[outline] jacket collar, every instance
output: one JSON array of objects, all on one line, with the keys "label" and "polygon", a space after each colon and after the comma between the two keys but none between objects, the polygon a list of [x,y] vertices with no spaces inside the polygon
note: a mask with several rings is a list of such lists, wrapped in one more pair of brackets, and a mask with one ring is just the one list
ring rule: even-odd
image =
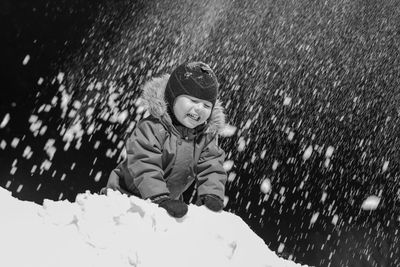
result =
[{"label": "jacket collar", "polygon": [[213,135],[218,134],[225,128],[225,118],[224,109],[219,100],[217,100],[207,124],[203,127],[198,128],[192,130],[185,127],[179,126],[175,127],[172,123],[171,118],[167,111],[167,104],[164,98],[165,89],[169,78],[168,73],[162,76],[153,78],[145,83],[142,89],[141,102],[144,107],[153,117],[157,118],[173,131],[178,132],[183,137],[187,137],[191,139],[192,135],[196,136],[200,131],[213,134]]}]

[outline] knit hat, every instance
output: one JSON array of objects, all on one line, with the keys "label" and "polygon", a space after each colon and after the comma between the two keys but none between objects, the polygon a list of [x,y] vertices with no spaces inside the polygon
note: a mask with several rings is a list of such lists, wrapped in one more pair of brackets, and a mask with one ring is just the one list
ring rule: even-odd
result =
[{"label": "knit hat", "polygon": [[204,100],[210,101],[214,107],[217,98],[219,85],[217,78],[212,69],[206,64],[202,62],[192,62],[190,63],[185,63],[178,66],[171,74],[166,86],[165,93],[165,98],[169,107],[172,108],[177,97],[184,94]]}]

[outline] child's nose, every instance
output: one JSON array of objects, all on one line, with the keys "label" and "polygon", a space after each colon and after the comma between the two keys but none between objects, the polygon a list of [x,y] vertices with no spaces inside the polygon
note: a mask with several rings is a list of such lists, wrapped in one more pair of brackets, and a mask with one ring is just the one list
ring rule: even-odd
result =
[{"label": "child's nose", "polygon": [[196,104],[195,108],[194,108],[196,112],[200,113],[204,111],[204,107],[202,103],[197,103],[199,104]]}]

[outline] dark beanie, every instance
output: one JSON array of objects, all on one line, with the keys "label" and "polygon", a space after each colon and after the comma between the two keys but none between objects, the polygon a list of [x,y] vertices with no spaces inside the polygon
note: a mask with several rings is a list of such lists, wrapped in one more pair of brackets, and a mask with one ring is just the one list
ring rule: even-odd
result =
[{"label": "dark beanie", "polygon": [[202,62],[192,62],[190,63],[185,63],[178,66],[171,74],[167,83],[165,91],[165,98],[170,109],[172,109],[175,99],[181,95],[187,95],[211,102],[214,107],[217,97],[219,84],[216,76],[210,67],[206,64]]}]

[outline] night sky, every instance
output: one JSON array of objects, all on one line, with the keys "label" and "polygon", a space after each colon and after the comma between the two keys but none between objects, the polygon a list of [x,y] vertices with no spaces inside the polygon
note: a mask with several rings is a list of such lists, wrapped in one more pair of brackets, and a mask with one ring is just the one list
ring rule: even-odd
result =
[{"label": "night sky", "polygon": [[[297,262],[319,266],[400,266],[400,117],[400,2],[369,0],[230,1],[226,0],[192,1],[85,1],[81,0],[49,1],[19,1],[1,0],[0,5],[1,28],[0,167],[0,185],[12,192],[14,197],[39,203],[45,199],[74,201],[77,194],[88,190],[95,194],[106,184],[109,173],[120,160],[124,142],[142,113],[137,102],[142,84],[151,77],[167,73],[183,61],[202,60],[214,69],[221,84],[220,97],[226,109],[228,123],[238,128],[233,136],[221,138],[221,145],[234,165],[230,168],[226,195],[229,199],[226,210],[241,216],[269,247],[283,257],[293,259]],[[366,198],[380,204],[374,210],[365,210],[362,206]],[[262,190],[262,182],[272,185],[269,191]]]}]

